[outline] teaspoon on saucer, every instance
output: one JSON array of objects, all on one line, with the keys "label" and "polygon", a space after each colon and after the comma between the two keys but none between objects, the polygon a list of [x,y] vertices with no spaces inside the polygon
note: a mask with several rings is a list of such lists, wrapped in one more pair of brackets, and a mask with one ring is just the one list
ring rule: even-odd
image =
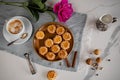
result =
[{"label": "teaspoon on saucer", "polygon": [[6,45],[8,46],[12,45],[12,44],[21,39],[25,39],[28,35],[28,33],[23,33],[20,37],[13,41],[12,41]]}]

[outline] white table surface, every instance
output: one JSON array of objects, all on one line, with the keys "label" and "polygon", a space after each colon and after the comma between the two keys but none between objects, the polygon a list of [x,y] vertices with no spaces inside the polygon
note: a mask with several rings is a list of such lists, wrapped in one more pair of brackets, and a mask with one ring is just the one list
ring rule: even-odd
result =
[{"label": "white table surface", "polygon": [[[69,0],[73,5],[75,11],[83,13],[86,13],[88,16],[84,31],[83,38],[84,41],[84,35],[87,35],[89,39],[85,40],[87,44],[82,43],[81,54],[81,62],[83,67],[78,70],[80,71],[76,72],[63,71],[51,68],[46,67],[36,64],[35,65],[35,66],[37,70],[37,74],[33,75],[30,73],[28,65],[26,61],[26,60],[16,56],[4,51],[0,51],[0,80],[47,80],[46,75],[47,71],[52,70],[56,70],[58,74],[57,80],[75,80],[73,79],[80,80],[84,80],[85,76],[88,74],[88,70],[89,66],[87,66],[84,62],[84,61],[88,56],[89,58],[89,51],[90,51],[97,48],[103,51],[108,42],[113,30],[116,28],[114,27],[120,26],[120,0]],[[120,75],[120,69],[119,71],[120,66],[120,62],[119,64],[120,58],[120,47],[115,47],[110,51],[110,55],[109,55],[102,61],[101,66],[105,67],[103,69],[103,70],[96,72],[100,75],[98,76],[92,75],[94,76],[88,79],[92,80],[119,80],[120,78],[119,73]],[[108,30],[104,32],[98,31],[95,26],[95,20],[101,16],[102,15],[107,13],[111,14],[114,16],[118,18],[118,22],[111,24]],[[51,5],[58,1],[59,0],[48,0]],[[109,62],[107,62],[106,59],[109,58],[112,60]]]}]

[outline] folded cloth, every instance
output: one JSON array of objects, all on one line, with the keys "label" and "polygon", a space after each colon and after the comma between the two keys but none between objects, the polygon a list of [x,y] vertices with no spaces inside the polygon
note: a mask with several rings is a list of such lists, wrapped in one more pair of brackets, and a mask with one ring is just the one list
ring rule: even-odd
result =
[{"label": "folded cloth", "polygon": [[[73,33],[74,41],[74,45],[72,50],[68,58],[68,60],[69,60],[71,64],[72,62],[74,51],[77,51],[78,53],[77,57],[76,58],[76,64],[74,68],[70,67],[69,69],[66,65],[65,60],[63,60],[55,62],[50,62],[43,59],[38,56],[35,51],[32,44],[33,44],[33,35],[31,37],[26,43],[17,45],[13,45],[8,47],[7,45],[8,43],[3,36],[3,26],[2,22],[4,22],[6,18],[8,18],[12,17],[14,15],[22,15],[27,16],[30,20],[30,15],[29,17],[26,13],[25,14],[23,9],[21,9],[22,14],[21,12],[21,14],[16,12],[16,8],[15,10],[9,10],[9,15],[8,13],[8,9],[6,12],[6,9],[2,9],[2,7],[0,7],[0,16],[2,16],[1,19],[2,20],[0,24],[0,47],[1,51],[3,49],[11,53],[12,54],[16,55],[20,57],[24,58],[24,53],[29,52],[31,53],[31,55],[33,62],[37,63],[41,65],[49,67],[58,69],[62,70],[73,71],[77,71],[78,65],[79,65],[80,55],[81,42],[82,36],[83,31],[86,20],[87,15],[86,14],[78,13],[74,13],[72,17],[65,23],[64,24],[68,26],[68,27],[71,31]],[[33,21],[32,25],[33,23],[33,34],[34,34],[37,29],[43,24],[47,22],[51,22],[52,21],[51,16],[46,13],[42,13],[41,15],[40,13],[40,18],[38,22],[34,23]],[[19,11],[17,12],[20,12],[20,9]],[[6,16],[7,14],[7,17]],[[57,22],[57,19],[56,20]]]}]

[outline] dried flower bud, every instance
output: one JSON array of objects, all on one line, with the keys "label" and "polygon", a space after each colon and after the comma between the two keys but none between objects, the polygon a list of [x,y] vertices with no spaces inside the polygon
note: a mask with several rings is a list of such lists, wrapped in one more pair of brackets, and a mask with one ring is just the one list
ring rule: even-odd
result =
[{"label": "dried flower bud", "polygon": [[103,60],[99,57],[97,57],[96,60],[97,63],[99,63]]},{"label": "dried flower bud", "polygon": [[92,60],[91,58],[88,58],[86,61],[87,64],[90,65],[91,65],[93,61]]},{"label": "dried flower bud", "polygon": [[99,55],[100,54],[100,50],[98,49],[96,49],[93,51],[95,55]]}]

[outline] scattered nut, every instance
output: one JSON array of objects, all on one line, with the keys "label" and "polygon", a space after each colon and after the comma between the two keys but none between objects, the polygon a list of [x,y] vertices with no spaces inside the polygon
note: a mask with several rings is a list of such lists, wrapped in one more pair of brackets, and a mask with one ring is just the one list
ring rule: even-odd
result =
[{"label": "scattered nut", "polygon": [[86,61],[87,64],[90,65],[91,65],[93,61],[92,60],[91,58],[88,58]]},{"label": "scattered nut", "polygon": [[100,50],[98,49],[96,49],[93,51],[95,55],[99,55],[100,54]]},{"label": "scattered nut", "polygon": [[103,60],[99,57],[97,57],[96,60],[97,63],[99,63]]},{"label": "scattered nut", "polygon": [[50,70],[49,72],[48,70],[47,76],[48,80],[55,80],[55,79],[57,75],[57,74],[54,70]]}]

